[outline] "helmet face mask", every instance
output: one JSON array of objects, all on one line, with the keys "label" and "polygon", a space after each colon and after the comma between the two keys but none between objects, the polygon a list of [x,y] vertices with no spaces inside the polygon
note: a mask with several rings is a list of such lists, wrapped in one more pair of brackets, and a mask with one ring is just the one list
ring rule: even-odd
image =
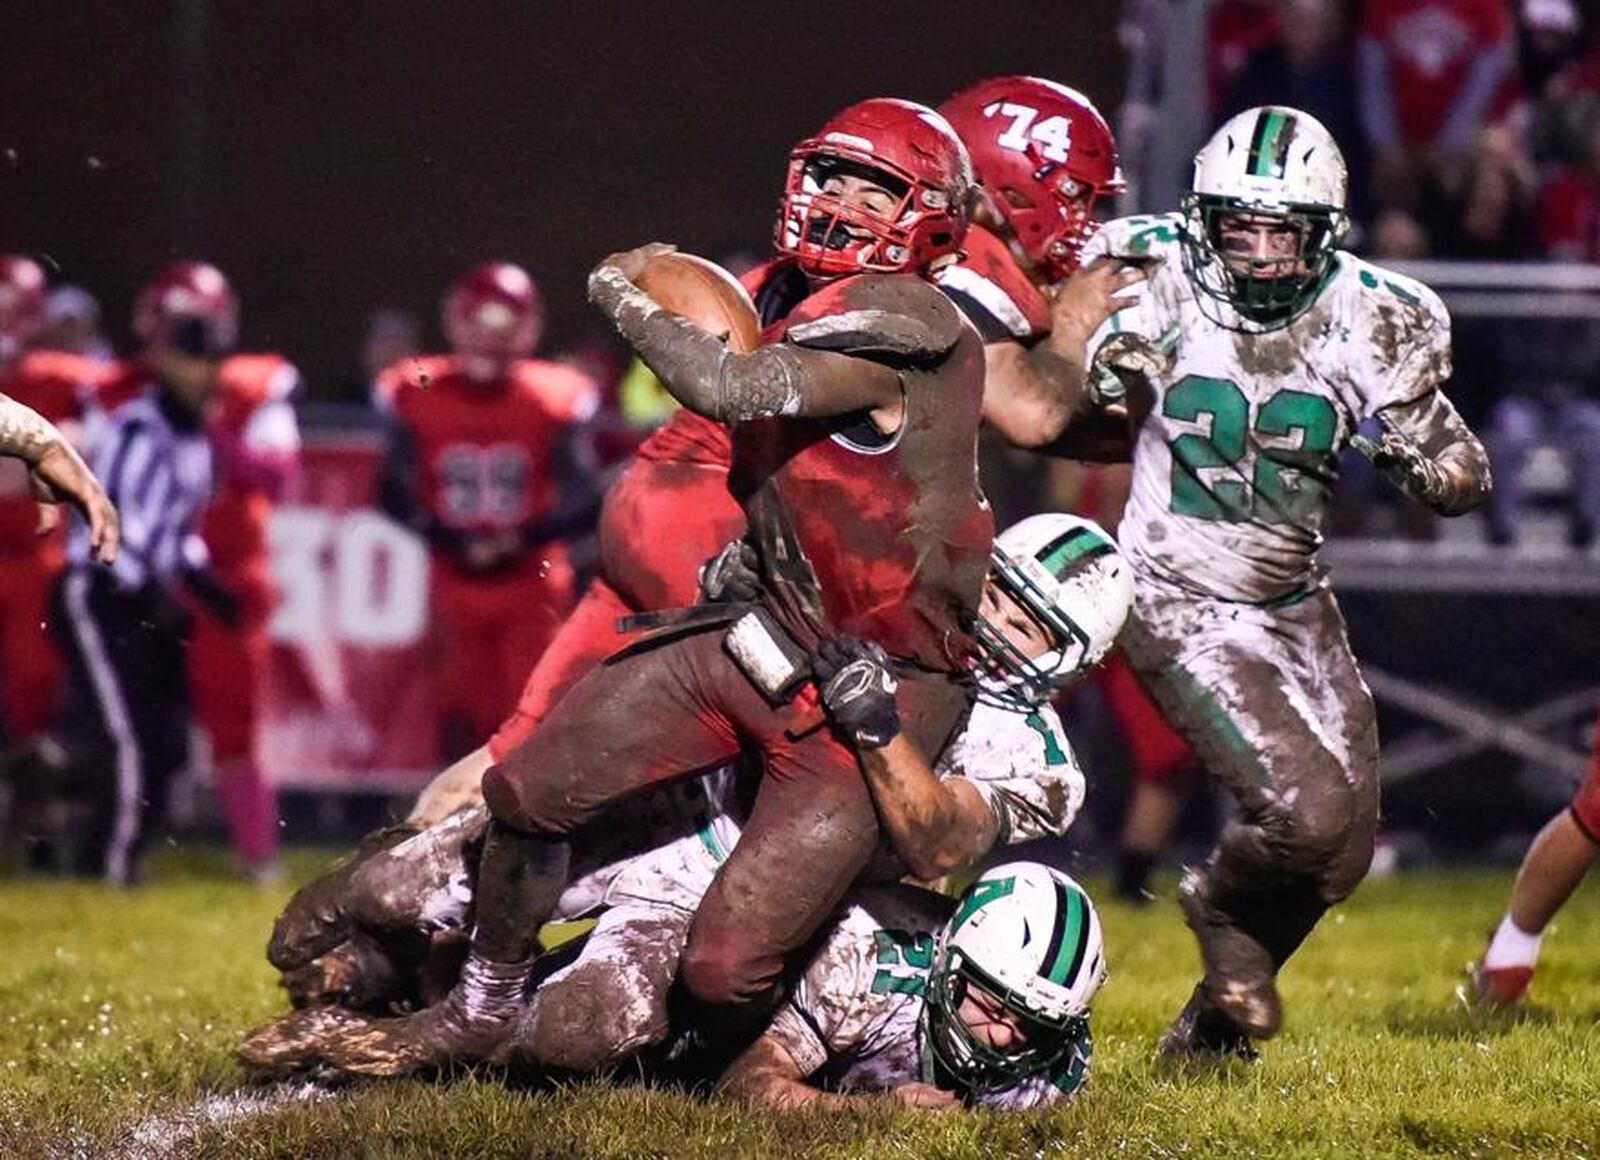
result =
[{"label": "helmet face mask", "polygon": [[967,227],[971,193],[970,161],[954,131],[933,111],[903,100],[873,99],[850,107],[793,150],[775,234],[776,249],[794,256],[803,270],[816,277],[832,278],[868,272],[883,273],[919,272],[954,258]]},{"label": "helmet face mask", "polygon": [[[1213,322],[1227,329],[1257,332],[1285,327],[1310,308],[1336,269],[1337,253],[1350,224],[1345,207],[1347,180],[1344,160],[1330,133],[1314,118],[1296,109],[1267,105],[1242,113],[1224,123],[1196,155],[1192,190],[1183,200],[1182,246],[1186,273],[1199,292],[1199,306]],[[1233,317],[1211,304],[1230,306]]]},{"label": "helmet face mask", "polygon": [[[986,870],[963,894],[956,912],[939,935],[926,992],[924,1043],[932,1064],[956,1081],[969,1097],[1006,1090],[1032,1077],[1051,1072],[1070,1054],[1088,1057],[1090,1003],[1105,979],[1104,949],[1098,916],[1088,895],[1069,876],[1040,863],[1016,862]],[[996,1037],[994,1026],[1003,1025],[1011,1034]]]},{"label": "helmet face mask", "polygon": [[184,260],[168,267],[140,291],[135,306],[133,329],[150,354],[204,361],[218,361],[230,353],[238,343],[239,305],[237,296],[225,275],[208,263]]},{"label": "helmet face mask", "polygon": [[1090,520],[1059,513],[1047,513],[1027,518],[999,534],[991,552],[990,580],[1048,632],[1051,646],[1040,655],[1031,657],[1008,635],[1005,626],[980,612],[969,628],[978,650],[978,699],[1001,708],[1025,712],[1049,701],[1065,686],[1099,661],[1112,646],[1132,605],[1132,576],[1113,539]]},{"label": "helmet face mask", "polygon": [[449,342],[473,377],[495,378],[514,362],[531,354],[537,345],[543,328],[543,311],[538,289],[524,269],[511,263],[489,262],[472,268],[455,283],[442,304],[442,327]]}]

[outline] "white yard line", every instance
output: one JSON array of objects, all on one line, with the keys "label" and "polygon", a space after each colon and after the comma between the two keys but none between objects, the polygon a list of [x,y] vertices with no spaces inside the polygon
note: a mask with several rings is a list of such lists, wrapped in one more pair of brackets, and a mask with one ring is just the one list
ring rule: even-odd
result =
[{"label": "white yard line", "polygon": [[150,1116],[134,1125],[117,1143],[114,1154],[127,1160],[157,1160],[186,1154],[185,1150],[203,1130],[275,1114],[292,1105],[335,1099],[331,1092],[308,1081],[257,1090],[245,1090],[207,1095],[188,1105]]}]

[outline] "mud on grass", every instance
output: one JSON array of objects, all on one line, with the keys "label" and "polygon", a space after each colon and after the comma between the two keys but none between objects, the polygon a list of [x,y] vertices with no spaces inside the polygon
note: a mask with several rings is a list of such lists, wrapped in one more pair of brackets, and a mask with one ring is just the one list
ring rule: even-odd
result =
[{"label": "mud on grass", "polygon": [[[1320,929],[1285,978],[1288,1027],[1258,1066],[1170,1076],[1151,1065],[1150,1047],[1192,986],[1197,959],[1169,895],[1144,911],[1103,902],[1112,975],[1096,1011],[1096,1065],[1088,1093],[1071,1109],[1026,1116],[777,1115],[665,1093],[586,1085],[539,1095],[508,1090],[489,1076],[468,1075],[453,1082],[398,1082],[326,1090],[250,1087],[231,1060],[241,1034],[280,1008],[281,1000],[262,954],[266,931],[290,887],[259,890],[228,880],[224,855],[181,850],[159,863],[151,886],[131,895],[88,885],[9,880],[0,895],[0,1156],[473,1157],[478,1156],[1085,1157],[1600,1156],[1600,890],[1586,885],[1549,935],[1532,1008],[1515,1018],[1476,1016],[1454,997],[1462,971],[1503,907],[1508,873],[1425,873],[1367,885]],[[293,865],[302,881],[328,859],[307,855]]]}]

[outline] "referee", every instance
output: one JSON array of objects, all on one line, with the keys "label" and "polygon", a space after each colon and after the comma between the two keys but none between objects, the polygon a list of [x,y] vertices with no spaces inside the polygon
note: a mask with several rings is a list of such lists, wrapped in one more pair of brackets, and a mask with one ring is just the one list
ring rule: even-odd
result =
[{"label": "referee", "polygon": [[57,591],[56,621],[69,662],[69,692],[62,732],[76,766],[86,772],[92,811],[77,854],[77,872],[128,887],[141,879],[143,854],[151,830],[163,822],[171,777],[188,761],[189,710],[184,647],[189,618],[179,592],[204,574],[204,549],[194,529],[212,490],[212,459],[203,416],[221,362],[237,334],[237,301],[223,274],[207,264],[187,262],[170,267],[140,293],[133,326],[143,347],[101,391],[110,415],[95,440],[90,463],[122,515],[122,550],[110,568],[95,564],[88,528],[79,520],[69,540],[67,571]]}]

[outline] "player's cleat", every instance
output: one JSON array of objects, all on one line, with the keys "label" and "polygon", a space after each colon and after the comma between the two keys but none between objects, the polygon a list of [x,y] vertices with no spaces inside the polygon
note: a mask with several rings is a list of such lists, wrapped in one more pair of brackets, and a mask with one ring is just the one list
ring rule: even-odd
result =
[{"label": "player's cleat", "polygon": [[1235,1023],[1211,1003],[1203,983],[1197,985],[1189,1000],[1172,1025],[1160,1038],[1157,1051],[1158,1059],[1168,1065],[1198,1062],[1220,1062],[1231,1058],[1254,1063],[1260,1058],[1249,1036]]},{"label": "player's cleat", "polygon": [[1229,916],[1211,903],[1203,873],[1190,869],[1179,886],[1178,897],[1187,922],[1199,941],[1205,968],[1204,988],[1209,1001],[1252,1039],[1266,1039],[1276,1035],[1281,1026],[1282,1008],[1275,984],[1275,968],[1268,951],[1231,921]]},{"label": "player's cleat", "polygon": [[364,1016],[333,1006],[318,1006],[297,1010],[273,1019],[250,1033],[238,1049],[238,1058],[251,1072],[261,1077],[281,1077],[318,1067],[323,1063],[322,1045],[338,1033],[366,1020]]},{"label": "player's cleat", "polygon": [[1473,998],[1479,1006],[1500,1009],[1509,1008],[1520,1004],[1525,1000],[1534,974],[1533,966],[1515,966],[1495,968],[1486,967],[1481,961],[1472,964],[1469,969]]},{"label": "player's cleat", "polygon": [[327,953],[351,937],[355,925],[348,908],[349,880],[367,859],[415,834],[416,827],[397,825],[378,830],[364,838],[350,858],[295,893],[274,925],[267,952],[269,961],[281,972],[298,968]]}]

